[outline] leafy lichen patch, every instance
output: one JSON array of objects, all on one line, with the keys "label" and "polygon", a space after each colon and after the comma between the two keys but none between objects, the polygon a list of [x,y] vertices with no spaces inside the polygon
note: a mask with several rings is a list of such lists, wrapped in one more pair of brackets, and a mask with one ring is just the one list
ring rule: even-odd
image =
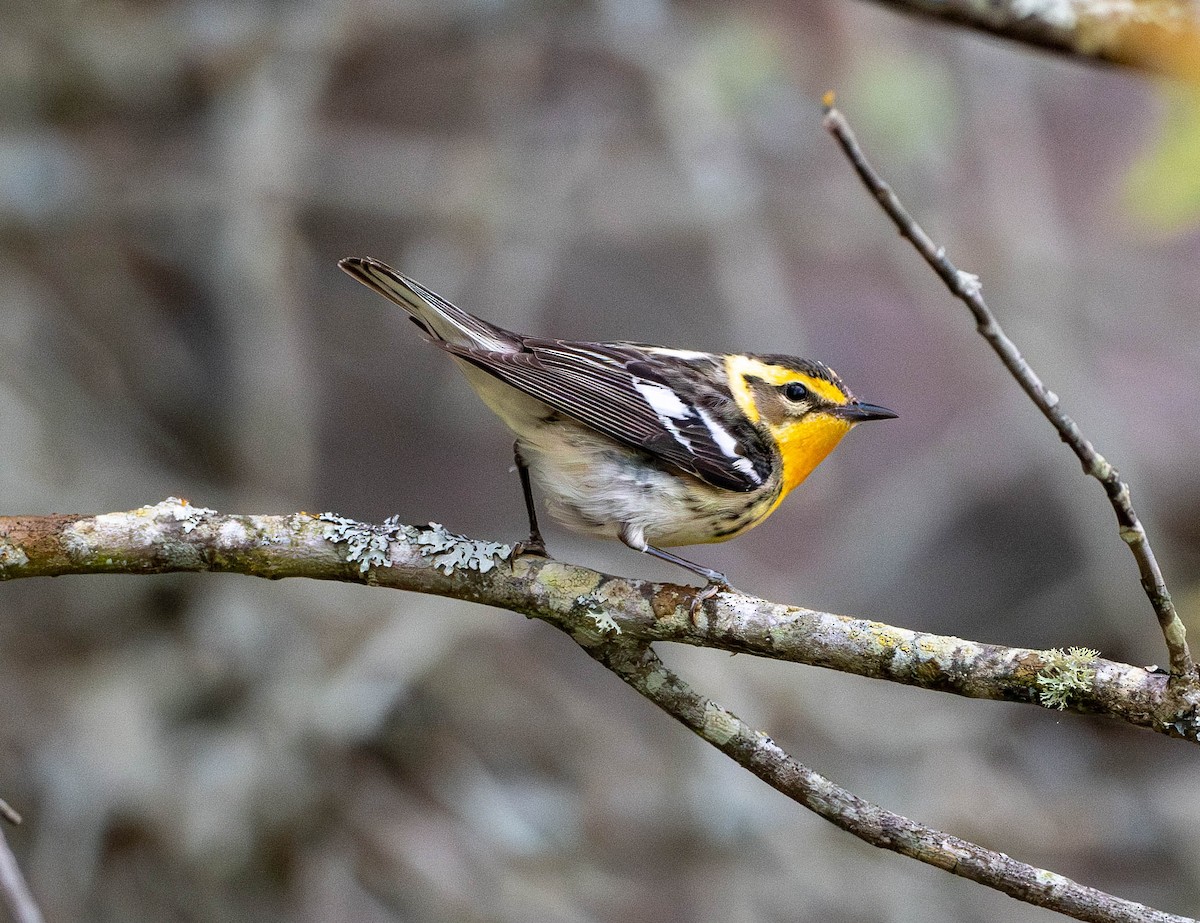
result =
[{"label": "leafy lichen patch", "polygon": [[1077,700],[1090,691],[1096,674],[1094,663],[1100,652],[1087,648],[1073,647],[1065,652],[1060,649],[1045,651],[1043,668],[1035,678],[1040,703],[1047,708],[1065,709],[1072,700]]},{"label": "leafy lichen patch", "polygon": [[399,516],[390,516],[381,524],[364,523],[330,513],[325,513],[316,518],[324,524],[323,537],[328,541],[349,546],[347,561],[359,563],[360,572],[365,574],[373,567],[389,567],[393,565],[393,543],[411,544],[422,557],[433,558],[433,566],[448,576],[460,569],[487,573],[501,561],[511,559],[512,547],[508,544],[472,539],[448,531],[441,524],[430,522],[426,528],[420,529],[399,522]]},{"label": "leafy lichen patch", "polygon": [[391,567],[390,547],[393,541],[412,538],[415,531],[409,526],[399,523],[397,516],[388,517],[383,524],[364,523],[331,513],[323,513],[317,519],[325,524],[323,538],[336,544],[348,544],[347,560],[352,563],[358,563],[360,572],[365,574],[373,567]]},{"label": "leafy lichen patch", "polygon": [[508,544],[472,539],[449,532],[441,524],[430,522],[428,528],[416,532],[413,541],[423,556],[434,556],[434,566],[448,576],[460,568],[485,573],[494,568],[499,561],[508,560],[512,553],[512,547]]},{"label": "leafy lichen patch", "polygon": [[185,533],[189,533],[199,526],[205,517],[209,515],[216,515],[218,511],[214,509],[195,506],[185,499],[174,497],[169,497],[157,504],[142,507],[138,512],[154,515],[156,519],[164,517],[168,519],[183,523],[183,529]]}]

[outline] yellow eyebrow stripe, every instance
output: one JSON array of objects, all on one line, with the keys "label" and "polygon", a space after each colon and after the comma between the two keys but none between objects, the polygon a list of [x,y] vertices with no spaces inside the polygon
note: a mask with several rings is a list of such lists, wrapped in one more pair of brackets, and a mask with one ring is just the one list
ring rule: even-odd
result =
[{"label": "yellow eyebrow stripe", "polygon": [[760,418],[745,377],[750,375],[777,386],[793,381],[800,381],[817,394],[837,404],[846,404],[846,395],[834,384],[822,378],[818,378],[782,366],[765,363],[752,357],[741,355],[728,355],[725,359],[725,367],[730,389],[741,410],[756,423]]}]

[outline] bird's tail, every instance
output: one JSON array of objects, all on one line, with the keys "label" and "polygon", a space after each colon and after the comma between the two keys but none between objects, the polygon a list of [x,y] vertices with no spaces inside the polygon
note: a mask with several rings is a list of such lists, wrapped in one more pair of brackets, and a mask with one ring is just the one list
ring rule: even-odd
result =
[{"label": "bird's tail", "polygon": [[515,336],[463,310],[382,262],[371,258],[350,257],[340,260],[338,265],[345,272],[372,290],[404,308],[431,339],[455,346],[498,352],[510,351],[518,344]]}]

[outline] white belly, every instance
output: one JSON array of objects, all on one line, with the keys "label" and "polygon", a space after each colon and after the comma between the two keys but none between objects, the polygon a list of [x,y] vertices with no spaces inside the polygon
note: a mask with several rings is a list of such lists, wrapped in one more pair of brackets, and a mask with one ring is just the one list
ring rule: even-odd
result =
[{"label": "white belly", "polygon": [[610,439],[580,425],[560,422],[553,426],[543,426],[521,438],[522,453],[553,517],[573,530],[617,539],[622,529],[654,545],[673,546],[714,542],[733,537],[753,524],[758,507],[751,495],[716,488],[682,472],[668,472],[614,444]]}]

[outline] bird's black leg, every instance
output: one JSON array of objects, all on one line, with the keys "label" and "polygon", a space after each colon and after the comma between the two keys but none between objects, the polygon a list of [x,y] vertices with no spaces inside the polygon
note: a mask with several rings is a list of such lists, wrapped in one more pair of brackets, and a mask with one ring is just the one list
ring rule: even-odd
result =
[{"label": "bird's black leg", "polygon": [[528,467],[521,453],[519,441],[514,443],[514,457],[523,492],[530,529],[530,534],[528,539],[518,544],[514,552],[514,556],[529,554],[547,557],[546,547],[539,528],[532,491]]}]

